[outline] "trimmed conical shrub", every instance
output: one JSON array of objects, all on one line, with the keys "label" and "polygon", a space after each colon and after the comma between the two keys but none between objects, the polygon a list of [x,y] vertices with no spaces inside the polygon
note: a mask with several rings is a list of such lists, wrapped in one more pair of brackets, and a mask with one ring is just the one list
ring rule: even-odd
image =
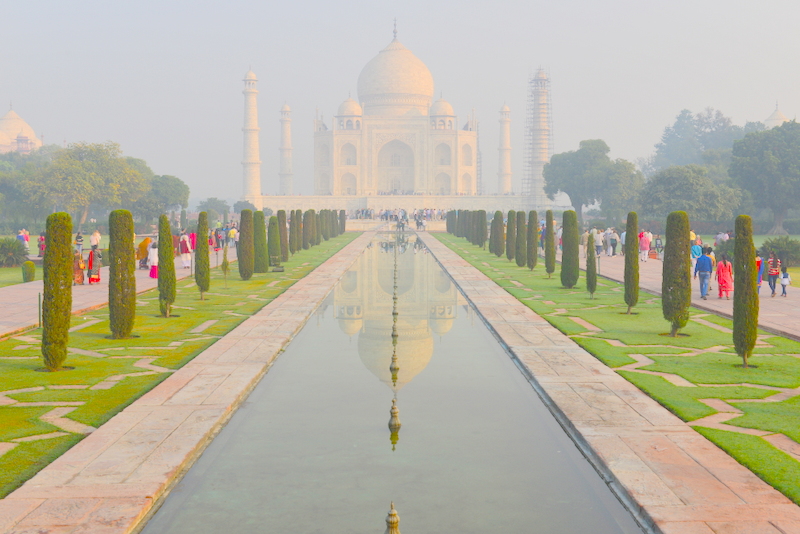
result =
[{"label": "trimmed conical shrub", "polygon": [[339,213],[339,222],[340,232],[338,233],[342,234],[345,233],[346,229],[346,211],[344,210],[340,210]]},{"label": "trimmed conical shrub", "polygon": [[493,219],[491,229],[492,231],[490,243],[490,252],[494,254],[498,257],[501,257],[505,251],[505,240],[503,215],[502,211],[496,211]]},{"label": "trimmed conical shrub", "polygon": [[73,258],[71,242],[72,234],[72,222],[69,213],[57,212],[48,216],[46,220],[47,249],[43,261],[42,340],[41,348],[44,366],[50,371],[59,371],[67,357],[67,348],[72,308],[72,274]]},{"label": "trimmed conical shrub", "polygon": [[590,294],[592,299],[595,292],[596,292],[597,284],[597,257],[593,250],[586,255],[586,280],[587,290]]},{"label": "trimmed conical shrub", "polygon": [[509,261],[514,260],[516,249],[516,213],[514,210],[510,210],[508,214],[506,230],[506,241],[505,245],[506,251],[506,256]]},{"label": "trimmed conical shrub", "polygon": [[676,211],[669,214],[666,225],[662,283],[662,310],[664,318],[671,323],[670,336],[676,337],[679,329],[685,326],[689,317],[688,310],[691,304],[691,269],[689,228],[689,221],[687,213],[683,211]]},{"label": "trimmed conical shrub", "polygon": [[624,275],[624,300],[628,307],[626,312],[630,314],[633,307],[638,303],[639,289],[639,261],[637,252],[638,246],[638,214],[632,211],[628,213],[627,219],[626,230],[625,260]]},{"label": "trimmed conical shrub", "polygon": [[[253,214],[253,236],[254,252],[253,273],[268,273],[270,262],[267,248],[267,232],[264,211],[255,211]],[[240,238],[240,248],[241,246],[241,236]]]},{"label": "trimmed conical shrub", "polygon": [[455,233],[455,226],[456,212],[453,210],[451,210],[446,213],[445,219],[446,221],[446,232],[452,235]]},{"label": "trimmed conical shrub", "polygon": [[33,261],[28,260],[22,263],[21,267],[22,271],[23,282],[30,282],[35,280],[36,267]]},{"label": "trimmed conical shrub", "polygon": [[254,270],[254,239],[253,212],[249,209],[243,209],[240,214],[239,235],[239,241],[237,245],[237,262],[240,276],[242,280],[248,280],[252,277]]},{"label": "trimmed conical shrub", "polygon": [[314,236],[314,246],[319,245],[322,241],[320,220],[319,213],[314,210],[311,210],[313,214],[313,220],[312,224],[314,231],[312,235]]},{"label": "trimmed conical shrub", "polygon": [[553,214],[552,210],[547,210],[546,215],[545,238],[545,268],[549,278],[555,270],[556,260],[556,253],[554,227]]},{"label": "trimmed conical shrub", "polygon": [[112,339],[122,339],[130,337],[133,327],[136,310],[136,294],[134,232],[134,222],[131,212],[127,210],[113,210],[109,216],[109,255],[111,259],[109,267],[109,316],[111,335]]},{"label": "trimmed conical shrub", "polygon": [[170,317],[171,307],[176,298],[176,282],[174,250],[172,244],[172,234],[169,219],[164,213],[159,218],[158,269],[158,277],[159,305],[162,316],[166,317]]},{"label": "trimmed conical shrub", "polygon": [[480,248],[485,248],[487,237],[487,215],[485,210],[478,210],[476,218],[476,223],[478,242],[476,243]]},{"label": "trimmed conical shrub", "polygon": [[282,262],[286,262],[289,258],[289,239],[287,231],[287,227],[286,210],[279,210],[277,214],[279,237],[280,237],[281,259]]},{"label": "trimmed conical shrub", "polygon": [[313,242],[311,234],[312,230],[312,216],[311,209],[303,213],[302,224],[302,249],[307,250],[309,249]]},{"label": "trimmed conical shrub", "polygon": [[573,288],[578,282],[580,270],[579,265],[579,260],[580,238],[577,219],[577,213],[573,210],[568,210],[563,213],[562,232],[562,248],[561,279],[562,285],[566,288]]},{"label": "trimmed conical shrub", "polygon": [[326,241],[330,239],[329,220],[329,210],[321,210],[320,215],[320,234],[322,239]]},{"label": "trimmed conical shrub", "polygon": [[199,212],[197,230],[197,246],[195,252],[195,282],[200,292],[200,299],[204,301],[204,293],[208,291],[210,287],[210,264],[208,238],[209,232],[207,211]]},{"label": "trimmed conical shrub", "polygon": [[755,255],[755,249],[752,237],[752,222],[750,217],[746,215],[739,215],[736,219],[735,228],[734,261],[733,259],[734,275],[733,339],[736,352],[742,359],[744,367],[748,367],[748,360],[753,350],[757,337],[759,309],[759,301],[757,289],[757,273]]},{"label": "trimmed conical shrub", "polygon": [[302,211],[298,209],[293,211],[293,218],[296,219],[295,242],[295,252],[298,252],[303,249],[303,224],[304,220]]},{"label": "trimmed conical shrub", "polygon": [[276,266],[280,264],[281,254],[280,232],[278,226],[278,217],[272,216],[269,221],[269,234],[268,247],[270,260],[271,264]]},{"label": "trimmed conical shrub", "polygon": [[516,232],[516,244],[515,259],[518,267],[524,267],[527,262],[527,238],[526,217],[524,211],[517,211],[516,216],[517,217],[515,230]]},{"label": "trimmed conical shrub", "polygon": [[530,211],[528,217],[526,247],[526,264],[531,271],[536,266],[538,257],[538,215],[536,211]]}]

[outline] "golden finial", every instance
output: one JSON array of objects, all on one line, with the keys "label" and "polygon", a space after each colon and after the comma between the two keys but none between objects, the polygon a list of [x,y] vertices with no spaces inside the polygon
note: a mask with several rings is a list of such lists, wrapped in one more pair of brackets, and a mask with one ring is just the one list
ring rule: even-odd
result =
[{"label": "golden finial", "polygon": [[399,516],[396,511],[392,502],[390,506],[390,510],[387,516],[386,521],[387,528],[386,529],[385,534],[400,534],[399,527]]},{"label": "golden finial", "polygon": [[392,407],[390,411],[391,417],[388,426],[391,432],[390,439],[392,443],[392,449],[394,452],[396,444],[399,440],[399,431],[401,427],[401,423],[399,419],[399,410],[396,404],[396,399],[392,399]]}]

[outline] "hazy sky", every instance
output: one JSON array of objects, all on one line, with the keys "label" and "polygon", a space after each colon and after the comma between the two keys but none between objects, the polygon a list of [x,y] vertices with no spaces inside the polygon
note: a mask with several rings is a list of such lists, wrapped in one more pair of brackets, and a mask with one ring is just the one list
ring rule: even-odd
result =
[{"label": "hazy sky", "polygon": [[211,196],[235,199],[241,195],[243,76],[250,65],[258,77],[263,192],[277,193],[279,109],[285,101],[293,110],[295,192],[312,194],[312,122],[317,106],[328,120],[351,91],[356,98],[356,81],[363,66],[392,40],[392,19],[397,16],[399,40],[427,64],[435,80],[437,98],[441,90],[463,122],[473,107],[480,122],[485,192],[495,193],[497,178],[498,111],[505,101],[511,107],[514,187],[520,189],[527,77],[540,65],[551,74],[556,152],[576,149],[580,139],[602,138],[611,146],[612,156],[633,160],[651,153],[663,130],[684,107],[696,112],[711,105],[740,123],[767,118],[778,100],[781,110],[792,119],[800,108],[800,32],[795,31],[800,5],[797,1],[674,0],[666,1],[628,0],[536,2],[460,1],[345,2],[277,1],[34,1],[3,2],[4,34],[0,102],[12,102],[16,111],[49,143],[116,141],[127,155],[147,160],[156,174],[175,174],[191,186],[193,202]]}]

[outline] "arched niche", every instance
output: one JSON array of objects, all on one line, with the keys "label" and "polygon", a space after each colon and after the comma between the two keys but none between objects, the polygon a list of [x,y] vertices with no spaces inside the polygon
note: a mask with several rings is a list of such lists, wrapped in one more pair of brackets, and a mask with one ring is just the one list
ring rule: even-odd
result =
[{"label": "arched niche", "polygon": [[329,146],[326,144],[322,144],[319,149],[319,154],[317,155],[320,166],[330,166],[330,159]]},{"label": "arched niche", "polygon": [[443,173],[439,173],[434,179],[434,194],[443,195],[451,195],[451,178],[449,174]]},{"label": "arched niche", "polygon": [[340,156],[340,165],[357,165],[357,153],[356,149],[354,145],[350,143],[347,143],[341,147]]},{"label": "arched niche", "polygon": [[472,194],[473,186],[473,181],[471,175],[466,173],[462,176],[461,185],[461,190],[460,192],[467,195]]},{"label": "arched niche", "polygon": [[440,143],[435,149],[435,165],[451,165],[452,161],[452,152],[450,147],[444,143]]},{"label": "arched niche", "polygon": [[380,194],[412,194],[415,188],[414,163],[414,153],[412,148],[402,141],[395,139],[385,144],[378,153],[378,172],[377,189]]},{"label": "arched niche", "polygon": [[341,178],[341,182],[340,195],[355,195],[357,190],[357,184],[356,177],[351,173],[345,173]]},{"label": "arched niche", "polygon": [[473,159],[472,146],[466,144],[462,146],[462,165],[467,166],[473,166]]}]

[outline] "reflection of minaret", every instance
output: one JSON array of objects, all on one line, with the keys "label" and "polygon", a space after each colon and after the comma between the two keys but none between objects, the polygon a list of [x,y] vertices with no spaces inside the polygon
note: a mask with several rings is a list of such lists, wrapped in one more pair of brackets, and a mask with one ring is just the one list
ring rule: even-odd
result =
[{"label": "reflection of minaret", "polygon": [[259,133],[257,107],[257,99],[258,91],[256,87],[257,79],[253,71],[248,71],[244,79],[245,85],[243,92],[245,96],[244,119],[243,131],[244,135],[243,168],[243,199],[254,204],[257,209],[262,209],[260,167]]},{"label": "reflection of minaret", "polygon": [[280,120],[281,126],[280,166],[279,179],[280,186],[279,195],[293,195],[292,153],[291,132],[291,111],[288,105],[284,104],[280,110],[281,116]]},{"label": "reflection of minaret", "polygon": [[501,126],[500,132],[499,155],[498,188],[498,193],[502,195],[510,194],[512,190],[511,155],[510,128],[510,110],[508,106],[504,105],[500,112],[501,117],[499,121]]},{"label": "reflection of minaret", "polygon": [[550,81],[541,67],[529,81],[525,139],[525,165],[522,195],[532,197],[532,204],[539,210],[549,208],[553,205],[543,192],[544,185],[543,170],[545,164],[549,162],[552,148],[551,138],[552,134],[551,113],[549,98]]}]

